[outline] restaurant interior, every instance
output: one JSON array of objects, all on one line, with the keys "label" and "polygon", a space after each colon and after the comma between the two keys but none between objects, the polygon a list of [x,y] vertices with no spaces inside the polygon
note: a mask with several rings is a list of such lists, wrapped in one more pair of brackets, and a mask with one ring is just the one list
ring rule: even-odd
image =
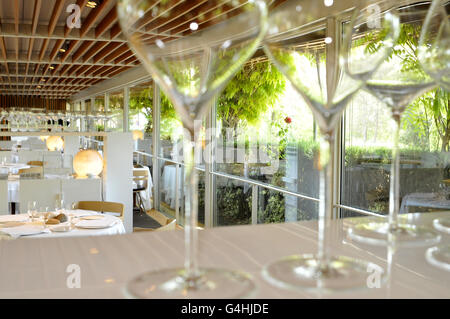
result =
[{"label": "restaurant interior", "polygon": [[312,298],[381,299],[391,298],[448,299],[450,293],[450,0],[385,0],[0,0],[0,298],[203,299],[299,299]]}]

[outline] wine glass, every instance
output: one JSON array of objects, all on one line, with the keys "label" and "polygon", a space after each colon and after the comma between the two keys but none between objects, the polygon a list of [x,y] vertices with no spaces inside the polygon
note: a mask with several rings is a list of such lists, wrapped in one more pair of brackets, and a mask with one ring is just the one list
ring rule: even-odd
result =
[{"label": "wine glass", "polygon": [[42,220],[44,228],[47,228],[47,223],[50,217],[49,207],[41,207],[40,210],[40,219]]},{"label": "wine glass", "polygon": [[422,27],[422,29],[419,41],[418,52],[419,61],[424,70],[445,90],[450,91],[450,22],[448,17],[448,13],[450,10],[450,4],[448,0],[434,0],[431,4]]},{"label": "wine glass", "polygon": [[[369,76],[358,74],[351,66],[347,68],[349,74],[355,78],[362,78],[365,83],[365,89],[383,102],[390,108],[394,127],[394,145],[392,153],[392,161],[390,179],[389,213],[387,222],[367,222],[358,224],[349,229],[348,236],[354,240],[369,244],[385,246],[388,242],[388,233],[393,234],[392,238],[397,241],[399,247],[424,246],[439,242],[441,236],[431,228],[401,222],[398,217],[400,206],[400,166],[399,139],[402,115],[407,107],[413,100],[436,86],[435,81],[422,70],[416,55],[421,26],[428,8],[426,3],[422,2],[400,1],[400,3],[392,2],[400,19],[400,36],[389,59],[385,61],[375,73]],[[364,55],[365,63],[371,64],[373,54],[385,46],[385,41],[376,41],[366,50]],[[358,24],[352,26],[354,38],[361,33]],[[382,27],[379,32],[383,33]]]},{"label": "wine glass", "polygon": [[[450,5],[449,1],[438,0],[434,0],[431,4],[422,27],[421,35],[419,40],[418,53],[419,61],[424,70],[436,81],[443,90],[450,91],[450,24],[448,16]],[[426,258],[429,263],[440,268],[450,271],[450,245],[442,245],[427,249]],[[435,229],[444,233],[450,234],[450,217],[434,219],[433,224]]]},{"label": "wine glass", "polygon": [[[320,198],[318,222],[318,249],[316,254],[309,254],[289,256],[266,265],[263,270],[263,277],[271,283],[279,287],[296,290],[307,290],[320,293],[363,288],[367,287],[367,269],[377,269],[385,280],[383,269],[375,264],[345,256],[335,256],[331,254],[332,237],[330,231],[334,208],[333,201],[333,162],[335,147],[335,131],[347,104],[362,86],[362,81],[353,79],[345,74],[342,69],[342,62],[350,54],[344,46],[339,55],[339,41],[332,27],[325,29],[323,21],[335,15],[335,7],[328,2],[308,1],[290,1],[274,11],[269,19],[269,29],[264,46],[267,54],[278,68],[284,73],[309,106],[321,132],[320,150],[316,165],[320,171]],[[395,30],[396,16],[388,12],[382,12],[379,16],[390,28],[385,35],[385,40],[393,42],[396,35]],[[367,77],[373,73],[386,57],[389,51],[384,49],[373,62],[364,66],[364,71]],[[367,11],[370,1],[361,6]],[[359,6],[354,12],[360,12]]]},{"label": "wine glass", "polygon": [[176,6],[180,1],[169,0],[157,2],[150,0],[120,0],[118,4],[119,19],[123,30],[135,52],[151,75],[172,101],[185,129],[184,150],[185,182],[189,187],[185,203],[185,268],[157,270],[137,277],[127,285],[127,295],[140,298],[212,298],[245,297],[254,290],[254,285],[248,275],[240,272],[220,269],[200,268],[198,264],[197,213],[198,200],[197,191],[197,174],[194,168],[194,150],[200,148],[199,140],[194,138],[194,132],[201,125],[202,119],[211,105],[212,100],[246,61],[255,53],[267,29],[267,9],[265,1],[259,0],[246,1],[242,0],[227,1],[213,0],[206,2],[193,13],[182,15]]},{"label": "wine glass", "polygon": [[29,201],[27,204],[27,210],[28,216],[30,221],[33,222],[35,217],[36,217],[37,209],[37,202],[35,201]]}]

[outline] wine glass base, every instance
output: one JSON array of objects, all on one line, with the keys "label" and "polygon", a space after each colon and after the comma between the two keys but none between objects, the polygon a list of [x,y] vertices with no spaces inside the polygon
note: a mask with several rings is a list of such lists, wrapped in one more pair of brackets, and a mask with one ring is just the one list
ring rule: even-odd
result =
[{"label": "wine glass base", "polygon": [[[378,265],[368,262],[343,256],[333,256],[329,258],[327,263],[321,267],[317,256],[310,254],[289,256],[274,262],[264,267],[262,274],[265,280],[279,288],[318,293],[327,293],[351,291],[359,289],[372,288],[372,284],[378,288],[386,281],[385,271]],[[369,277],[377,271],[379,275],[373,283]]]},{"label": "wine glass base", "polygon": [[249,275],[241,272],[218,269],[203,268],[199,270],[199,276],[191,279],[187,278],[185,269],[166,269],[145,273],[131,280],[128,284],[125,290],[125,295],[130,298],[149,299],[212,299],[247,298],[253,294],[256,288]]},{"label": "wine glass base", "polygon": [[417,247],[434,245],[439,242],[441,238],[440,234],[432,229],[426,227],[409,224],[400,224],[394,229],[390,229],[389,224],[384,222],[370,222],[366,223],[362,223],[354,226],[348,230],[348,237],[361,243],[373,245],[386,246],[391,240],[394,240],[397,247]]},{"label": "wine glass base", "polygon": [[429,248],[426,252],[426,258],[428,262],[432,265],[447,271],[450,271],[450,245],[442,245],[444,246],[440,246]]},{"label": "wine glass base", "polygon": [[449,234],[450,234],[450,218],[442,218],[438,219],[435,219],[433,222],[434,227],[439,231]]}]

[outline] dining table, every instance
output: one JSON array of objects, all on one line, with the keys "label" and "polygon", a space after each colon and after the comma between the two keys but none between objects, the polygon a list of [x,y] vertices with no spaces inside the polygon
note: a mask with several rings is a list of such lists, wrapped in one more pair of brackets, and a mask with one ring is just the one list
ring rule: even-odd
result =
[{"label": "dining table", "polygon": [[401,203],[400,212],[401,214],[405,213],[409,213],[409,207],[425,207],[431,209],[439,209],[446,210],[450,209],[450,198],[446,198],[449,194],[441,195],[438,193],[412,193],[404,196]]},{"label": "dining table", "polygon": [[[31,220],[27,214],[4,215],[0,216],[0,233],[15,239],[20,238],[44,238],[67,237],[92,236],[115,235],[125,234],[125,229],[122,220],[118,217],[107,214],[102,214],[98,212],[86,210],[65,210],[63,213],[71,217],[72,220],[53,225],[51,224],[45,225],[39,216]],[[42,216],[42,213],[37,214]]]},{"label": "dining table", "polygon": [[[286,256],[317,252],[317,234],[318,224],[315,220],[274,224],[246,225],[209,228],[199,231],[199,266],[239,270],[250,274],[254,284],[252,298],[296,299],[325,298],[446,298],[450,298],[450,272],[434,266],[427,261],[425,255],[429,246],[410,248],[399,248],[394,252],[386,247],[365,245],[354,242],[347,237],[347,229],[356,223],[384,219],[380,217],[354,217],[334,220],[330,223],[330,249],[332,253],[356,258],[377,264],[389,274],[383,284],[362,286],[361,290],[326,293],[281,289],[263,279],[262,270],[265,265]],[[120,299],[129,296],[124,292],[128,282],[136,276],[146,272],[175,267],[182,267],[184,259],[184,234],[182,230],[160,232],[139,232],[116,236],[103,236],[36,238],[32,240],[0,240],[0,298],[107,298]],[[402,215],[401,220],[433,228],[433,219],[450,217],[450,212],[420,213]],[[73,266],[80,270],[80,286],[75,288],[67,285],[67,279]],[[439,245],[450,245],[450,235],[443,233]]]}]

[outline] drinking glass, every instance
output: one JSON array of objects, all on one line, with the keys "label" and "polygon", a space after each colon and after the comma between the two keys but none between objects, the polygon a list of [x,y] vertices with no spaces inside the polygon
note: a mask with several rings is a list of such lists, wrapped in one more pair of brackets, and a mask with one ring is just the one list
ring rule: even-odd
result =
[{"label": "drinking glass", "polygon": [[29,201],[27,204],[27,213],[30,221],[33,222],[35,217],[36,217],[37,209],[37,202],[35,201]]},{"label": "drinking glass", "polygon": [[57,199],[56,201],[55,199],[55,212],[56,214],[63,213],[64,213],[65,208],[65,204],[64,200]]},{"label": "drinking glass", "polygon": [[[418,53],[419,61],[424,70],[436,81],[443,90],[450,91],[450,24],[448,14],[450,10],[450,1],[434,0],[431,4],[423,25],[419,42]],[[442,245],[427,249],[426,258],[429,263],[437,267],[450,271],[450,245]],[[450,235],[450,218],[438,218],[433,221],[434,229]]]},{"label": "drinking glass", "polygon": [[[440,240],[440,234],[428,227],[400,222],[398,216],[400,208],[400,166],[399,139],[402,115],[407,107],[413,100],[436,86],[432,78],[425,73],[421,67],[415,54],[418,44],[422,22],[429,6],[424,2],[404,1],[391,1],[393,8],[400,20],[400,35],[388,60],[385,61],[375,73],[368,75],[357,71],[356,65],[347,67],[348,74],[355,78],[362,79],[365,83],[365,89],[387,105],[391,110],[392,120],[394,128],[394,144],[393,148],[390,178],[389,213],[387,222],[372,222],[360,223],[349,229],[348,236],[354,240],[369,244],[385,246],[388,242],[388,233],[393,234],[392,238],[397,241],[398,247],[432,245]],[[357,47],[362,35],[368,43],[362,53],[365,64],[371,64],[377,53],[385,47],[387,41],[372,41],[377,36],[370,33],[365,34],[357,23],[352,23],[352,31],[354,40],[352,45]],[[378,31],[378,35],[383,35],[384,30],[382,26]]]},{"label": "drinking glass", "polygon": [[446,91],[450,91],[450,23],[448,14],[450,10],[450,2],[447,0],[434,0],[430,6],[424,21],[419,41],[418,52],[419,61],[424,70]]},{"label": "drinking glass", "polygon": [[127,293],[133,297],[146,298],[212,298],[245,297],[253,290],[254,286],[248,275],[235,271],[199,267],[197,257],[198,248],[197,229],[198,185],[197,174],[194,168],[194,151],[200,149],[199,140],[194,138],[194,133],[200,126],[203,118],[211,106],[212,100],[246,61],[255,53],[267,29],[267,9],[265,1],[258,0],[246,1],[242,0],[226,1],[217,0],[205,1],[194,10],[190,2],[181,7],[191,11],[187,14],[177,6],[181,1],[171,0],[164,1],[142,0],[120,0],[118,4],[118,14],[122,29],[127,37],[130,45],[154,79],[172,101],[185,129],[184,149],[185,183],[189,186],[185,202],[185,268],[157,270],[140,276],[132,280],[127,287]]},{"label": "drinking glass", "polygon": [[40,213],[40,219],[42,220],[44,228],[47,228],[47,221],[49,220],[50,216],[49,207],[41,207],[39,211]]},{"label": "drinking glass", "polygon": [[[333,203],[333,161],[335,150],[335,131],[347,104],[362,86],[362,81],[353,79],[345,74],[342,69],[342,61],[346,60],[351,52],[344,46],[340,52],[339,48],[340,42],[333,27],[325,29],[320,22],[333,17],[338,9],[332,3],[320,1],[291,1],[277,8],[269,18],[269,29],[264,46],[267,54],[278,68],[284,73],[309,106],[322,135],[316,166],[320,171],[320,198],[318,222],[318,253],[290,256],[266,265],[263,270],[263,275],[266,280],[279,287],[297,290],[308,290],[320,293],[363,288],[367,287],[367,268],[372,267],[384,273],[380,267],[372,263],[350,257],[331,254],[331,244],[333,240],[330,230],[334,208]],[[397,22],[396,16],[387,11],[377,13],[376,19],[381,19],[386,28],[385,39],[386,43],[393,43],[396,35],[395,27]],[[387,56],[389,49],[381,51],[373,61],[364,66],[364,73],[368,76],[374,72]],[[373,1],[365,1],[354,11],[367,13]],[[383,4],[387,1],[377,1]]]}]

